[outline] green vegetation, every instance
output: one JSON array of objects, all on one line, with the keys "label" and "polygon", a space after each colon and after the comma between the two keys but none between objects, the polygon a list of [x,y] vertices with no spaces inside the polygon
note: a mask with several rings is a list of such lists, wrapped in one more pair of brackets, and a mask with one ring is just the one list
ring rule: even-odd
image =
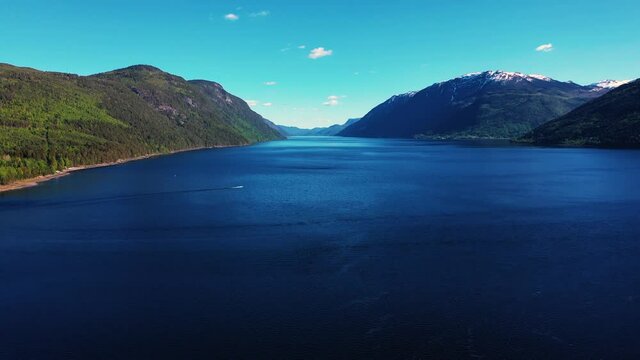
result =
[{"label": "green vegetation", "polygon": [[206,81],[188,81],[149,66],[136,66],[103,74],[85,77],[67,74],[44,72],[0,64],[0,185],[17,180],[53,173],[71,166],[89,165],[156,153],[161,153],[192,148],[231,145],[242,145],[281,138],[280,134],[269,126],[261,116],[252,111],[244,101],[226,92],[219,84]]},{"label": "green vegetation", "polygon": [[557,119],[539,127],[522,137],[519,141],[543,145],[586,146],[617,147],[640,147],[640,79],[622,86],[586,104]]}]

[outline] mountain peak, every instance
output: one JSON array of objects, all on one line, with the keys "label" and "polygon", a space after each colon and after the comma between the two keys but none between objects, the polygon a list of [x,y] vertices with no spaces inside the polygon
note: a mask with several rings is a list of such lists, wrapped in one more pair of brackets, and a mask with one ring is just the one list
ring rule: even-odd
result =
[{"label": "mountain peak", "polygon": [[106,72],[95,75],[100,76],[112,76],[114,75],[119,76],[125,74],[129,75],[134,74],[142,74],[146,73],[153,74],[166,74],[164,71],[156,67],[150,65],[141,64],[135,65],[127,67]]},{"label": "mountain peak", "polygon": [[149,65],[143,64],[139,64],[120,69],[122,70],[139,71],[158,72],[165,72],[160,69],[156,67]]},{"label": "mountain peak", "polygon": [[624,85],[630,82],[632,80],[614,80],[608,79],[589,85],[593,90],[591,91],[597,91],[603,89],[614,89],[622,85]]},{"label": "mountain peak", "polygon": [[526,81],[530,82],[535,81],[552,81],[552,79],[543,75],[535,74],[526,74],[518,72],[512,72],[500,70],[489,70],[491,71],[477,72],[466,74],[456,79],[462,79],[464,80],[481,78],[487,80],[497,82],[522,81]]}]

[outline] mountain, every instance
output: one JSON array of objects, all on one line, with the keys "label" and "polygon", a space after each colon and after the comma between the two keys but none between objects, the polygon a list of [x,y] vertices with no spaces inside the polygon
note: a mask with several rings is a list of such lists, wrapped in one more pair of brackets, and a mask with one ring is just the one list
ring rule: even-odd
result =
[{"label": "mountain", "polygon": [[592,90],[593,91],[598,91],[602,89],[610,89],[608,90],[614,89],[630,82],[630,80],[605,80],[589,85],[589,86]]},{"label": "mountain", "polygon": [[542,124],[568,112],[573,109],[609,91],[616,84],[612,82],[584,86],[569,82],[562,82],[540,75],[527,75],[515,72],[493,71],[468,74],[448,81],[434,84],[420,91],[395,96],[373,109],[358,122],[341,131],[338,135],[345,136],[410,138],[415,137],[438,138],[511,138],[519,136]]},{"label": "mountain", "polygon": [[309,136],[309,135],[312,130],[313,129],[307,129],[290,126],[280,125],[276,126],[280,129],[281,133],[285,134],[285,136]]},{"label": "mountain", "polygon": [[146,155],[194,148],[245,144],[282,138],[281,134],[270,127],[260,115],[252,111],[244,101],[228,93],[217,83],[201,80],[189,81],[151,66],[141,65],[90,76],[46,72],[4,64],[0,64],[0,184],[19,179],[48,174],[71,166],[88,165]]},{"label": "mountain", "polygon": [[640,80],[636,80],[613,90],[606,94],[581,106],[556,120],[549,122],[537,128],[523,137],[521,141],[544,145],[578,145],[612,147],[640,147]]},{"label": "mountain", "polygon": [[342,124],[338,124],[327,127],[319,127],[311,129],[306,129],[281,125],[277,125],[283,134],[287,136],[334,136],[336,135],[347,127],[359,121],[361,118],[353,118]]}]

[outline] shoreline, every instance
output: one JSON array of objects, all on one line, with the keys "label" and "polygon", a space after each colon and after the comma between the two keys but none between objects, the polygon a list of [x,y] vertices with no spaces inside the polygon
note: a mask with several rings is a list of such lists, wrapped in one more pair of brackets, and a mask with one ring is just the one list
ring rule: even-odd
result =
[{"label": "shoreline", "polygon": [[70,167],[52,174],[39,176],[38,177],[18,180],[8,184],[0,185],[0,193],[14,191],[37,186],[42,183],[69,175],[75,172],[92,169],[113,166],[141,160],[187,152],[210,149],[248,146],[249,144],[241,144],[239,145],[222,145],[207,147],[198,147],[171,151],[164,153],[155,153],[129,158],[115,160],[117,161],[96,164]]}]

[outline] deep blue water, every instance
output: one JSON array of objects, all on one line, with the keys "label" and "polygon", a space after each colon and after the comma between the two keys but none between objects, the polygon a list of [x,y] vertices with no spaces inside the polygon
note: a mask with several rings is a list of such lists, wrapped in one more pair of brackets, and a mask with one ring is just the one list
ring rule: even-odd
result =
[{"label": "deep blue water", "polygon": [[537,148],[486,144],[328,138],[297,138],[248,147],[197,151],[79,172],[29,189],[0,195],[0,359],[323,358],[609,358],[640,358],[640,151]]}]

